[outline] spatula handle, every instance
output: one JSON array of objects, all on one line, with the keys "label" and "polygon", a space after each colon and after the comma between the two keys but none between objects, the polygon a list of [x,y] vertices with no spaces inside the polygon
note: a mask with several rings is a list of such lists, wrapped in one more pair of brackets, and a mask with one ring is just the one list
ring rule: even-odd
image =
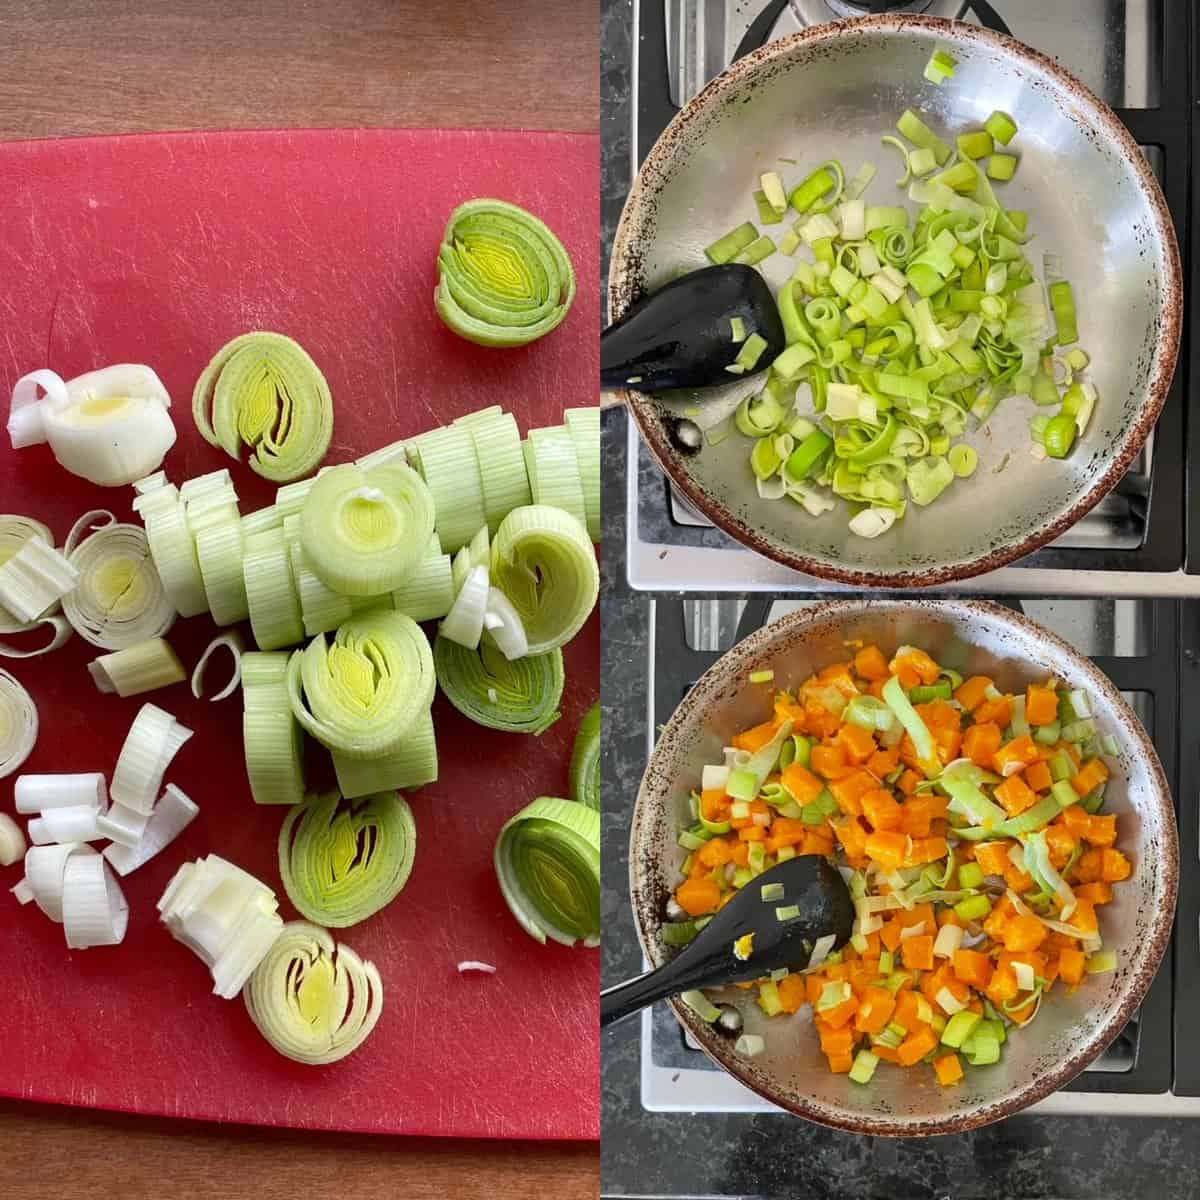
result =
[{"label": "spatula handle", "polygon": [[630,1016],[657,1001],[679,992],[678,973],[659,968],[601,991],[600,999],[601,1028]]}]

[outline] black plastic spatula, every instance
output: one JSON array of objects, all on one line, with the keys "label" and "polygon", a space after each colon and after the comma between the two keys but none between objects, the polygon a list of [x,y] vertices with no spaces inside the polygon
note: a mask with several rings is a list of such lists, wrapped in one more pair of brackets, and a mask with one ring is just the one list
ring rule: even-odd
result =
[{"label": "black plastic spatula", "polygon": [[[839,872],[819,855],[804,855],[779,864],[742,887],[693,940],[664,966],[601,992],[601,1023],[602,1027],[627,1016],[656,1001],[694,989],[719,986],[763,978],[778,968],[801,969],[807,965],[816,940],[833,933],[837,949],[851,936],[854,911],[849,893]],[[734,943],[748,933],[755,934],[747,959],[735,956]],[[789,915],[790,908],[798,908],[798,915]],[[780,886],[783,898],[775,898]],[[763,888],[771,899],[763,900]]]},{"label": "black plastic spatula", "polygon": [[636,303],[622,320],[603,331],[601,339],[601,389],[632,388],[648,394],[678,388],[701,388],[730,383],[743,376],[726,369],[735,361],[741,347],[733,338],[733,321],[739,319],[746,335],[757,334],[767,343],[748,374],[766,369],[785,348],[784,331],[772,292],[758,271],[745,264],[726,264],[697,270],[679,278]]}]

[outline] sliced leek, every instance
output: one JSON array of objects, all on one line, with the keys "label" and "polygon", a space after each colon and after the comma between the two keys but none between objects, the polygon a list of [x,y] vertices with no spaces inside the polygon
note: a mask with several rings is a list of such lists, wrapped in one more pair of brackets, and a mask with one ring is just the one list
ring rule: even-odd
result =
[{"label": "sliced leek", "polygon": [[419,625],[401,613],[380,610],[362,614],[341,625],[330,643],[323,634],[293,656],[287,671],[288,696],[293,713],[302,726],[323,745],[351,756],[368,758],[387,754],[399,749],[418,716],[430,707],[436,682],[430,646]]},{"label": "sliced leek", "polygon": [[121,650],[97,658],[88,664],[88,669],[99,691],[126,697],[172,685],[187,679],[186,670],[171,646],[163,638],[151,638]]},{"label": "sliced leek", "polygon": [[400,587],[422,559],[434,530],[435,508],[432,492],[416,471],[398,462],[363,470],[351,463],[332,468],[317,479],[304,501],[301,522],[301,539],[305,555],[314,572],[330,589],[351,596],[377,596]]},{"label": "sliced leek", "polygon": [[302,641],[305,633],[300,597],[296,587],[287,538],[281,526],[247,533],[244,518],[243,577],[250,623],[255,640],[261,650],[270,651]]},{"label": "sliced leek", "polygon": [[416,829],[410,808],[398,793],[390,791],[348,802],[335,791],[309,797],[288,814],[280,831],[278,846],[279,869],[286,892],[299,912],[310,920],[331,928],[346,928],[365,920],[394,900],[409,879],[415,855]]},{"label": "sliced leek", "polygon": [[[41,522],[23,516],[10,514],[0,514],[0,566],[7,562],[28,540],[35,539],[50,547],[54,546],[54,538],[49,528]],[[0,605],[0,634],[20,633],[33,629],[36,623],[20,618]]]},{"label": "sliced leek", "polygon": [[493,535],[501,521],[514,508],[529,504],[532,500],[521,438],[515,418],[494,406],[456,419],[454,425],[466,428],[471,435],[480,472],[486,519],[489,530]]},{"label": "sliced leek", "polygon": [[450,556],[441,553],[440,542],[436,534],[431,539],[426,555],[401,586],[394,590],[391,597],[393,608],[417,621],[437,619],[445,616],[453,603],[455,595]]},{"label": "sliced leek", "polygon": [[35,622],[52,609],[75,587],[79,580],[79,571],[59,551],[36,538],[30,538],[0,567],[0,605],[20,621]]},{"label": "sliced leek", "polygon": [[147,862],[178,837],[199,813],[199,808],[186,794],[172,784],[167,784],[140,838],[134,845],[111,844],[103,850],[103,856],[120,876],[126,876]]},{"label": "sliced leek", "polygon": [[529,935],[544,944],[548,938],[571,947],[581,940],[586,947],[600,944],[600,813],[570,800],[540,797],[516,815],[502,828],[494,850],[494,863],[501,890],[512,913]]},{"label": "sliced leek", "polygon": [[[440,636],[469,649],[475,649],[479,644],[483,632],[489,596],[489,568],[485,565],[476,565],[467,570],[454,601],[441,626]],[[460,556],[466,552],[460,550]]]},{"label": "sliced leek", "polygon": [[[154,371],[145,365],[121,364],[88,373],[66,382],[52,371],[39,370],[20,378],[14,387],[8,429],[13,449],[48,442],[58,462],[68,471],[102,487],[127,484],[157,469],[177,437],[169,411],[171,399]],[[39,387],[46,395],[38,400]]]},{"label": "sliced leek", "polygon": [[37,739],[39,727],[38,710],[30,695],[15,677],[5,670],[0,669],[0,778],[6,777],[19,769],[28,757]]},{"label": "sliced leek", "polygon": [[585,527],[567,513],[551,507],[534,505],[514,510],[503,522],[491,547],[491,583],[509,598],[524,623],[530,654],[541,654],[565,644],[581,629],[594,607],[598,593],[599,573],[594,551]]},{"label": "sliced leek", "polygon": [[110,793],[114,802],[144,814],[150,814],[161,786],[163,774],[181,747],[192,735],[192,731],[175,720],[171,714],[148,702],[138,712],[122,747],[111,782]]},{"label": "sliced leek", "polygon": [[601,541],[600,458],[600,411],[598,407],[567,408],[564,413],[564,420],[573,440],[583,492],[588,533],[593,542]]},{"label": "sliced leek", "polygon": [[597,701],[588,711],[581,722],[574,745],[570,767],[570,790],[572,799],[598,811],[601,807],[600,771],[601,719],[601,702]]},{"label": "sliced leek", "polygon": [[111,513],[99,509],[80,518],[67,541],[68,560],[79,576],[75,588],[63,598],[63,613],[79,635],[93,645],[109,650],[121,650],[164,635],[173,624],[177,613],[155,569],[146,532],[136,525],[111,523],[97,527],[77,542],[76,535],[96,518],[114,520]]},{"label": "sliced leek", "polygon": [[56,843],[91,842],[105,836],[98,824],[98,813],[90,804],[75,806],[49,808],[40,816],[28,821],[29,840],[36,845]]},{"label": "sliced leek", "polygon": [[166,482],[160,475],[135,484],[138,494],[133,503],[134,509],[142,519],[153,559],[164,588],[174,607],[182,617],[193,616],[208,610],[208,603],[192,536],[187,520],[186,509],[178,488]]},{"label": "sliced leek", "polygon": [[107,803],[107,788],[104,776],[99,773],[77,773],[73,774],[24,774],[18,777],[14,787],[15,809],[20,814],[41,813],[54,808],[87,806],[97,813],[104,811]]},{"label": "sliced leek", "polygon": [[300,1063],[316,1066],[337,1062],[357,1049],[373,1031],[383,1008],[383,987],[377,968],[343,944],[337,944],[326,931],[306,922],[286,923],[269,951],[246,983],[243,995],[249,1015],[263,1036],[281,1055]]},{"label": "sliced leek", "polygon": [[26,840],[20,828],[12,818],[6,813],[0,813],[0,866],[10,866],[21,860],[25,855],[27,848]]},{"label": "sliced leek", "polygon": [[456,334],[486,347],[511,347],[528,344],[556,328],[567,315],[575,295],[576,281],[573,266],[561,242],[542,221],[515,205],[494,199],[476,199],[459,206],[450,216],[439,254],[439,280],[434,303],[444,323]]},{"label": "sliced leek", "polygon": [[210,701],[220,701],[232,694],[239,686],[241,678],[241,663],[244,650],[244,642],[241,635],[236,629],[213,639],[206,648],[193,671],[191,678],[191,688],[193,696],[198,699],[203,696],[203,679],[209,662],[214,654],[223,649],[229,650],[233,661],[233,671],[225,687],[210,697]]},{"label": "sliced leek", "polygon": [[75,856],[98,857],[97,852],[90,846],[80,843],[31,846],[26,853],[24,865],[24,880],[26,893],[51,920],[60,924],[63,920],[64,873],[68,861]]},{"label": "sliced leek", "polygon": [[248,464],[259,476],[277,482],[296,480],[313,471],[328,449],[333,427],[333,403],[325,377],[307,352],[291,338],[272,332],[250,332],[231,340],[215,355],[198,380],[193,395],[193,414],[201,436],[237,460],[243,444],[252,449]]},{"label": "sliced leek", "polygon": [[29,624],[26,628],[33,629],[47,625],[53,632],[50,640],[34,647],[19,647],[0,640],[0,657],[19,659],[36,657],[56,650],[68,641],[73,631],[68,621],[61,615],[41,617],[38,621]]},{"label": "sliced leek", "polygon": [[243,732],[246,766],[253,798],[257,804],[297,804],[303,799],[305,788],[302,734],[290,708],[286,683],[289,653],[248,652],[242,656]]},{"label": "sliced leek", "polygon": [[245,584],[244,557],[244,535],[235,491],[226,469],[186,481],[180,490],[180,497],[185,500],[188,527],[191,534],[209,611],[218,626],[232,625],[248,618],[248,602]]},{"label": "sliced leek", "polygon": [[404,738],[399,748],[381,756],[370,758],[353,757],[334,750],[331,754],[339,791],[344,798],[351,799],[399,789],[413,790],[438,779],[438,759],[432,713],[426,712],[419,716]]},{"label": "sliced leek", "polygon": [[453,706],[477,724],[507,732],[540,735],[558,719],[565,677],[561,650],[557,648],[546,653],[510,661],[497,649],[485,641],[476,649],[468,649],[440,635],[434,643],[434,662],[439,685]]},{"label": "sliced leek", "polygon": [[65,862],[62,879],[62,909],[64,930],[68,947],[78,949],[117,944],[123,941],[128,923],[128,904],[117,881],[102,856],[71,854]]},{"label": "sliced leek", "polygon": [[487,510],[484,496],[480,462],[471,426],[457,424],[432,430],[413,440],[409,446],[410,457],[427,485],[434,501],[437,529],[444,551],[453,553],[470,541],[480,527],[487,524]]},{"label": "sliced leek", "polygon": [[533,503],[537,505],[548,505],[564,509],[586,526],[587,518],[583,486],[574,441],[566,426],[531,430],[525,443],[525,456]]}]

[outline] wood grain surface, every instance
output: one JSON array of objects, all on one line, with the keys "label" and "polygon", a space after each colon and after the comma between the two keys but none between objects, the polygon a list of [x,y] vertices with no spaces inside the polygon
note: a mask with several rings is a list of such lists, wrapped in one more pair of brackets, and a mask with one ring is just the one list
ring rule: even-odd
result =
[{"label": "wood grain surface", "polygon": [[[368,126],[496,127],[595,131],[598,127],[598,3],[589,0],[260,0],[0,0],[0,139],[17,139],[178,129]],[[119,1191],[126,1200],[254,1196],[259,1200],[292,1197],[308,1187],[332,1196],[514,1200],[543,1195],[565,1200],[595,1196],[600,1183],[595,1145],[497,1144],[319,1134],[202,1124],[0,1101],[0,1193],[10,1200],[33,1196],[85,1200]]]}]

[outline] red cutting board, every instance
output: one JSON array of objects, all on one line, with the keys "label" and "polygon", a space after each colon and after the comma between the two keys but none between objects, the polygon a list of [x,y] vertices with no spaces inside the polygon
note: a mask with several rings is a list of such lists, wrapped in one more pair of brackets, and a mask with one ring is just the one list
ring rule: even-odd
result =
[{"label": "red cutting board", "polygon": [[[270,501],[274,489],[200,439],[190,416],[190,390],[209,357],[230,337],[253,328],[279,331],[299,339],[323,369],[335,400],[335,429],[327,462],[338,462],[496,402],[515,413],[522,429],[559,423],[564,406],[595,404],[598,372],[598,145],[596,137],[533,133],[438,131],[304,131],[188,134],[0,145],[0,406],[21,374],[47,365],[65,378],[116,361],[146,362],[157,370],[171,394],[179,439],[164,465],[173,482],[229,465],[246,512]],[[386,991],[383,1018],[364,1049],[329,1068],[306,1068],[277,1056],[254,1029],[241,1002],[215,998],[205,967],[158,924],[155,903],[179,863],[214,851],[275,887],[286,920],[297,917],[280,885],[275,846],[284,810],[253,805],[242,760],[240,700],[194,701],[186,684],[131,700],[98,696],[84,666],[98,651],[77,637],[53,656],[4,664],[28,687],[41,712],[41,733],[27,771],[111,771],[128,727],[143,700],[154,700],[195,731],[167,775],[199,803],[201,815],[174,845],[123,884],[132,914],[122,946],[68,952],[61,927],[6,895],[22,871],[0,868],[0,948],[5,966],[0,1018],[0,1094],[153,1114],[315,1128],[497,1138],[598,1138],[598,952],[535,944],[508,913],[494,878],[491,847],[504,821],[536,795],[565,795],[573,733],[599,691],[599,634],[596,614],[568,649],[563,718],[537,740],[475,727],[439,697],[434,708],[442,777],[410,797],[419,830],[415,866],[408,886],[389,908],[341,936],[380,969]],[[504,351],[476,348],[445,330],[432,306],[438,245],[450,209],[475,196],[501,196],[542,216],[563,240],[580,277],[575,306],[561,327],[531,347]],[[130,520],[132,488],[95,488],[60,470],[45,446],[14,453],[0,435],[0,510],[41,518],[61,541],[84,510],[105,506]],[[178,622],[169,636],[189,668],[215,631],[208,617]],[[464,958],[494,963],[495,976],[457,974]],[[0,810],[12,813],[12,778],[0,781]]]}]

